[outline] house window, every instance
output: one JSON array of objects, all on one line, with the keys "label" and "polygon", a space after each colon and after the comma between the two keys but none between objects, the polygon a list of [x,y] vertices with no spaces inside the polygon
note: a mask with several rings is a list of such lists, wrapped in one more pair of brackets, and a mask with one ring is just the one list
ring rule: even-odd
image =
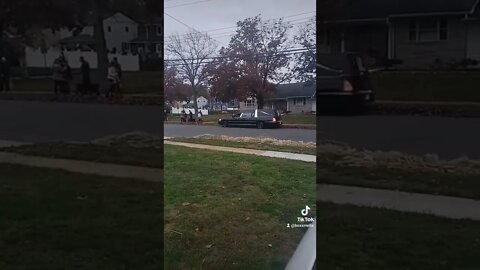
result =
[{"label": "house window", "polygon": [[129,27],[127,26],[125,26],[125,32],[129,32]]},{"label": "house window", "polygon": [[256,106],[255,99],[251,98],[247,98],[245,102],[245,107],[252,107]]},{"label": "house window", "polygon": [[442,40],[447,40],[448,36],[447,31],[448,33],[448,24],[447,19],[443,18],[439,20],[439,39]]},{"label": "house window", "polygon": [[448,23],[446,19],[442,18],[441,19],[435,18],[437,19],[430,19],[414,20],[410,22],[409,27],[409,40],[417,42],[427,42],[447,40],[448,34]]},{"label": "house window", "polygon": [[161,26],[157,26],[156,32],[157,30],[157,36],[162,36],[163,35],[163,31]]},{"label": "house window", "polygon": [[293,100],[293,104],[296,106],[305,106],[306,104],[306,98],[297,98]]},{"label": "house window", "polygon": [[156,52],[158,53],[162,53],[163,52],[163,48],[162,44],[156,44]]},{"label": "house window", "polygon": [[112,30],[111,26],[108,26],[107,31],[109,32],[113,31]]}]

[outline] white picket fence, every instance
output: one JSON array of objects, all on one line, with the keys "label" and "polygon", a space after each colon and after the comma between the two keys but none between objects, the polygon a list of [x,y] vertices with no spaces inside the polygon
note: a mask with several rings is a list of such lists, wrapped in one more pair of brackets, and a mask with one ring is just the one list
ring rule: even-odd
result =
[{"label": "white picket fence", "polygon": [[[27,47],[25,51],[25,58],[27,67],[41,68],[52,68],[54,61],[61,53],[61,51],[57,49],[51,49],[45,54],[42,53],[41,50],[36,50],[32,48]],[[80,68],[81,64],[79,59],[82,55],[89,64],[92,69],[97,68],[97,56],[96,52],[69,51],[65,51],[64,54],[71,68]],[[115,57],[117,58],[124,71],[140,71],[140,60],[138,55],[133,55],[109,54],[108,56],[111,61]]]},{"label": "white picket fence", "polygon": [[[171,113],[175,115],[180,115],[184,109],[187,114],[191,113],[189,112],[191,111],[195,116],[195,109],[191,108],[173,107]],[[208,110],[203,109],[199,109],[199,111],[201,111],[203,115],[208,115]]]}]

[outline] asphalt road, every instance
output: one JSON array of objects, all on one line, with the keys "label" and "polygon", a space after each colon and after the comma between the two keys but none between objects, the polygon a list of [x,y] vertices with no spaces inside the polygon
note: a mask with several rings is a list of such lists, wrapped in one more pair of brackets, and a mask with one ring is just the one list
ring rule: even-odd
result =
[{"label": "asphalt road", "polygon": [[231,127],[225,128],[218,126],[206,126],[170,124],[165,124],[165,136],[170,137],[194,137],[200,135],[223,135],[237,137],[266,137],[284,140],[300,141],[307,142],[316,142],[316,130],[296,129],[268,129],[246,128],[241,128]]},{"label": "asphalt road", "polygon": [[[464,156],[480,159],[480,119],[401,116],[370,116],[347,116],[343,117],[323,116],[318,118],[318,134],[313,130],[291,129],[267,129],[263,130],[242,128],[225,128],[213,126],[175,125],[169,124],[165,125],[165,136],[177,137],[175,136],[191,137],[204,134],[236,136],[263,136],[300,141],[315,141],[315,136],[347,143],[357,148],[366,148],[372,150],[393,150],[417,154],[435,153],[441,157],[449,159]],[[86,141],[105,136],[137,131],[147,132],[163,136],[162,110],[158,107],[150,106],[136,106],[89,104],[27,102],[11,101],[0,101],[0,140],[8,140],[32,142],[42,142],[66,140]]]},{"label": "asphalt road", "polygon": [[31,142],[43,142],[67,140],[74,141],[86,141],[110,135],[122,134],[134,131],[141,131],[156,134],[162,136],[163,126],[161,118],[163,111],[157,106],[138,106],[116,105],[57,103],[25,102],[15,101],[0,101],[0,139]]},{"label": "asphalt road", "polygon": [[370,116],[333,117],[325,116],[317,118],[318,137],[344,142],[356,148],[364,148],[372,150],[395,150],[415,154],[436,154],[443,159],[452,159],[467,156],[471,158],[480,159],[480,119],[472,118],[452,118],[409,116]]}]

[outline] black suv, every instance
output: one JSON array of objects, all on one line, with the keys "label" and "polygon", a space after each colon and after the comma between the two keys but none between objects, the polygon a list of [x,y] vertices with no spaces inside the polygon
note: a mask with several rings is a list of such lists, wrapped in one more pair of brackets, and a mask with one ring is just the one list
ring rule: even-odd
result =
[{"label": "black suv", "polygon": [[278,110],[272,109],[256,109],[254,110],[246,110],[238,113],[228,118],[223,118],[218,120],[219,124],[224,127],[235,126],[254,126],[260,129],[267,127],[281,127],[282,123],[281,115]]}]

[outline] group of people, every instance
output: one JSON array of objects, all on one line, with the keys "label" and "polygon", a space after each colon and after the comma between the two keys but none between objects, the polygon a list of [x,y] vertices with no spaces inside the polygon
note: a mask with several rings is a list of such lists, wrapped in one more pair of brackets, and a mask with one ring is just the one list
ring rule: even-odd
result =
[{"label": "group of people", "polygon": [[[189,112],[188,117],[187,119],[187,114],[185,110],[182,110],[180,119],[182,123],[185,122],[196,122],[194,118],[193,114],[191,110]],[[203,114],[200,109],[198,112],[198,120],[197,124],[202,124],[203,122],[203,118],[202,120]]]},{"label": "group of people", "polygon": [[[70,67],[64,55],[62,54],[54,61],[53,70],[54,90],[55,94],[62,93],[70,93],[70,86],[73,79],[72,69]],[[109,64],[107,77],[109,84],[106,94],[107,97],[121,92],[122,70],[117,58],[114,58]],[[80,68],[81,82],[78,90],[83,93],[87,92],[93,88],[91,80],[91,72],[90,65],[82,55],[79,60],[81,64]]]}]

